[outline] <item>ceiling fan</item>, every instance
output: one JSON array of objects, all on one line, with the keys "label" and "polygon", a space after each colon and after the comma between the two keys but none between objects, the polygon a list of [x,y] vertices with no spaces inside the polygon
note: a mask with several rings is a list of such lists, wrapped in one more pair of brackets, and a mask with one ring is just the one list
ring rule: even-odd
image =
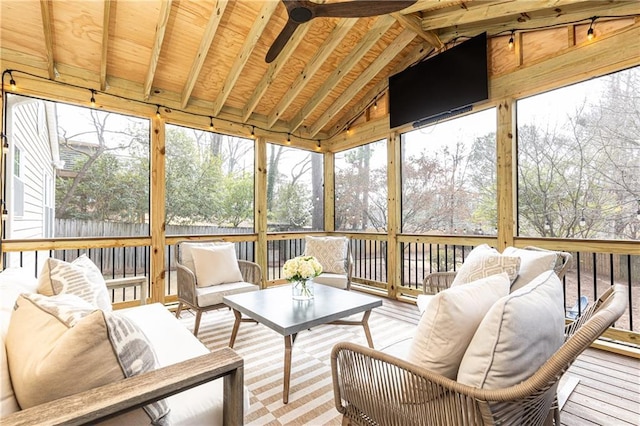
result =
[{"label": "ceiling fan", "polygon": [[308,22],[314,18],[321,17],[348,18],[354,18],[367,17],[388,14],[404,9],[414,4],[418,0],[358,0],[323,4],[317,3],[307,0],[282,0],[287,10],[288,16],[287,22],[282,30],[275,40],[267,53],[265,60],[268,63],[272,62],[280,53],[299,25]]}]

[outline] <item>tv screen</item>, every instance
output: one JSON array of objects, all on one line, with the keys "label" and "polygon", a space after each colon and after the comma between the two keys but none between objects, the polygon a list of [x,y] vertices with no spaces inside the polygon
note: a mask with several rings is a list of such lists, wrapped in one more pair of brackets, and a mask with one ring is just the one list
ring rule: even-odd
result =
[{"label": "tv screen", "polygon": [[487,44],[486,33],[482,33],[435,56],[413,66],[389,78],[389,103],[390,127],[393,128],[410,122],[423,121],[442,115],[451,114],[474,103],[488,99],[487,54]]}]

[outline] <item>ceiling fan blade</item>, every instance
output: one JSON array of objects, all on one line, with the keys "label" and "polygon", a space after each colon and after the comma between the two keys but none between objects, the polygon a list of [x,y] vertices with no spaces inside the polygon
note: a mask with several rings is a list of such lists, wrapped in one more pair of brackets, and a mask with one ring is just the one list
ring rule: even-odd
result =
[{"label": "ceiling fan blade", "polygon": [[313,6],[314,17],[330,17],[353,18],[375,16],[387,14],[399,11],[408,7],[416,3],[416,0],[358,0],[354,1],[333,3],[317,4]]},{"label": "ceiling fan blade", "polygon": [[266,55],[265,59],[266,63],[271,63],[278,56],[289,40],[295,31],[299,24],[289,19],[280,33],[274,41]]}]

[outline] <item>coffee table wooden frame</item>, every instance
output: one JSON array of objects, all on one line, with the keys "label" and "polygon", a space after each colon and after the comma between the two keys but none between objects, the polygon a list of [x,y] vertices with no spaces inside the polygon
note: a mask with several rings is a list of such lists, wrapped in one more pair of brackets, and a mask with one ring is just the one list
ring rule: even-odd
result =
[{"label": "coffee table wooden frame", "polygon": [[[290,383],[292,347],[295,342],[298,332],[319,325],[327,324],[344,325],[354,325],[363,327],[369,347],[373,348],[373,342],[368,323],[372,308],[382,306],[382,300],[368,295],[339,289],[315,283],[314,299],[307,301],[294,301],[291,297],[291,285],[274,287],[260,291],[227,296],[222,301],[234,310],[235,320],[230,338],[229,347],[233,348],[241,322],[257,322],[265,325],[284,336],[284,349],[283,403],[288,403]],[[346,320],[342,318],[364,312],[361,320]],[[250,318],[242,318],[243,314]]]}]

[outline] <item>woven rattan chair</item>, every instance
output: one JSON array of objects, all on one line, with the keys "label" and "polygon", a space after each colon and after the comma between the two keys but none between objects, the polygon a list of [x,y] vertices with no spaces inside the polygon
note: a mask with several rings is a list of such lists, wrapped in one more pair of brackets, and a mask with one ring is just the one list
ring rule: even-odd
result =
[{"label": "woven rattan chair", "polygon": [[[449,288],[455,277],[457,272],[455,271],[449,271],[445,272],[436,272],[428,274],[423,281],[423,294],[432,295]],[[554,270],[557,276],[562,280],[566,272],[571,264],[572,256],[570,253],[561,251],[554,251],[557,255],[557,261]],[[540,251],[546,251],[546,250],[532,246],[524,247],[525,250]]]},{"label": "woven rattan chair", "polygon": [[[175,254],[177,274],[178,306],[175,317],[179,318],[184,305],[196,311],[196,316],[193,334],[197,336],[201,319],[202,312],[221,308],[227,306],[222,303],[222,296],[250,291],[259,290],[262,277],[260,266],[253,262],[238,259],[237,263],[243,278],[243,282],[228,284],[217,285],[202,288],[197,286],[197,281],[192,259],[188,259],[183,256],[183,248],[185,244],[194,245],[207,245],[221,243],[220,239],[195,242],[184,241],[177,244]],[[209,300],[208,304],[202,300]]]},{"label": "woven rattan chair", "polygon": [[562,375],[580,354],[623,314],[626,308],[627,298],[625,287],[616,285],[609,289],[576,321],[568,326],[565,343],[528,379],[517,385],[502,389],[487,390],[468,386],[379,351],[348,342],[339,343],[334,346],[331,359],[335,404],[338,411],[343,414],[343,424],[366,425],[528,425],[559,424],[560,416],[556,400],[556,387]]}]

